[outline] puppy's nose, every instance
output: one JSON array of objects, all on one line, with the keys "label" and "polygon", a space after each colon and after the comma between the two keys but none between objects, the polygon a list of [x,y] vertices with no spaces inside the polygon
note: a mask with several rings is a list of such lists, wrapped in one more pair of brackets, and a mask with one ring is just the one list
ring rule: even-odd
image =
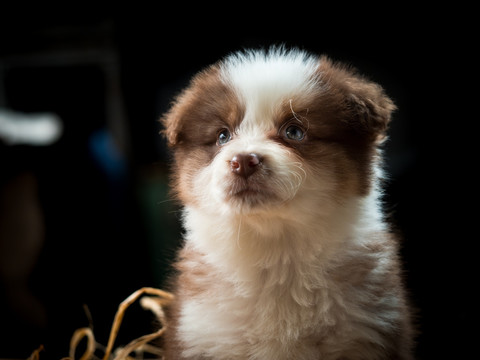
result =
[{"label": "puppy's nose", "polygon": [[258,169],[258,165],[261,164],[262,160],[260,156],[254,153],[249,154],[238,154],[234,156],[230,162],[230,166],[232,171],[236,174],[245,178],[247,178],[251,175]]}]

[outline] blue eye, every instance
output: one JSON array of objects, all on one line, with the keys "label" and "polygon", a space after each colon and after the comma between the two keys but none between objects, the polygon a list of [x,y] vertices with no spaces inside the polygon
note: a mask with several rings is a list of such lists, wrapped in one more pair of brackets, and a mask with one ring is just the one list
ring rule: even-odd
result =
[{"label": "blue eye", "polygon": [[300,127],[296,125],[289,125],[285,130],[285,137],[291,140],[300,141],[304,139],[305,135],[305,134],[304,130]]},{"label": "blue eye", "polygon": [[218,133],[217,140],[217,144],[219,145],[223,145],[227,143],[231,139],[231,135],[228,129],[223,129]]}]

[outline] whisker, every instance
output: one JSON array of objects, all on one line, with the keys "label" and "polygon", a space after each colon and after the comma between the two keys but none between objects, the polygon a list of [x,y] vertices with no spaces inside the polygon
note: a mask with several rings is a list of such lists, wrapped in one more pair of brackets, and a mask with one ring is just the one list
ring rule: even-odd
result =
[{"label": "whisker", "polygon": [[237,247],[240,249],[241,249],[240,238],[241,229],[242,225],[242,218],[240,216],[239,220],[239,224],[238,227],[236,243],[237,243]]},{"label": "whisker", "polygon": [[173,202],[176,200],[170,199],[164,199],[166,200],[157,201],[156,204],[159,205],[169,202]]},{"label": "whisker", "polygon": [[[310,130],[309,129],[309,122],[308,118],[300,115],[294,111],[292,103],[292,99],[289,99],[289,103],[290,109],[292,113],[294,118],[301,124],[306,127],[306,131]],[[307,107],[306,112],[307,115],[309,110],[309,109]]]}]

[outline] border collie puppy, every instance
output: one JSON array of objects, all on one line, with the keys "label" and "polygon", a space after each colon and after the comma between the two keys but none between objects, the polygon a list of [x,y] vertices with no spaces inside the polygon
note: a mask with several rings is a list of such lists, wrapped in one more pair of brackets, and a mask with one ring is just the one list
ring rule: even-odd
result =
[{"label": "border collie puppy", "polygon": [[402,281],[397,242],[384,219],[380,203],[382,170],[380,145],[386,139],[386,130],[395,106],[379,85],[371,82],[347,67],[297,49],[273,48],[267,51],[252,50],[233,54],[196,75],[162,119],[165,135],[174,155],[172,188],[183,207],[184,243],[178,257],[173,288],[176,299],[170,308],[165,343],[165,359],[254,359],[258,360],[411,359],[412,333],[409,309]]}]

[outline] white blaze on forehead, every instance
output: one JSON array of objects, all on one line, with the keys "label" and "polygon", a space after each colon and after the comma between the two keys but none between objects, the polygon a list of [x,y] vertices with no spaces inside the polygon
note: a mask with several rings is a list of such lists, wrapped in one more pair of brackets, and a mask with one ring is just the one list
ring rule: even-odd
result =
[{"label": "white blaze on forehead", "polygon": [[282,49],[278,49],[267,52],[255,51],[234,54],[227,58],[222,67],[222,73],[225,81],[232,86],[245,107],[245,117],[241,126],[251,128],[254,123],[257,128],[267,129],[271,127],[274,113],[282,103],[288,102],[294,97],[305,97],[313,93],[318,79],[314,76],[319,64],[319,59],[300,51],[286,51]]}]

